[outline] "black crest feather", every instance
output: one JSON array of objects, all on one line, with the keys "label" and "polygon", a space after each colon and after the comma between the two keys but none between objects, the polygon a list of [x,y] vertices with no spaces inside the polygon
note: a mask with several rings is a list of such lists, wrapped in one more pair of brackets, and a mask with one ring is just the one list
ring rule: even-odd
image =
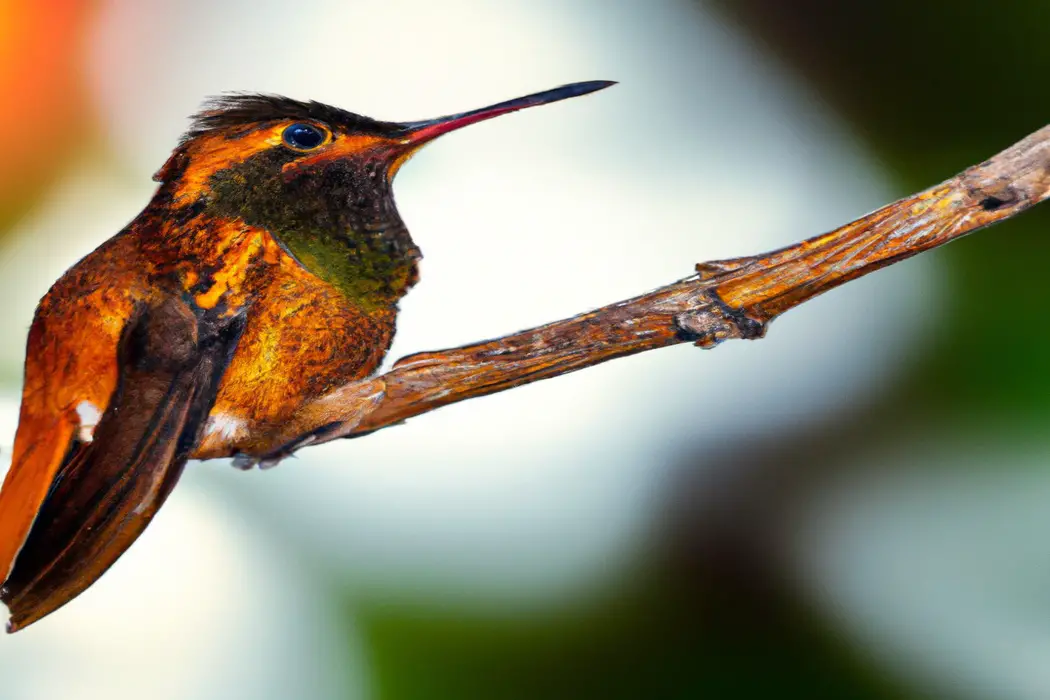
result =
[{"label": "black crest feather", "polygon": [[201,110],[192,117],[191,127],[184,137],[185,141],[218,129],[233,128],[281,120],[304,120],[319,121],[331,127],[388,136],[396,134],[402,127],[395,123],[376,120],[315,101],[302,101],[278,95],[253,93],[229,93],[208,99]]}]

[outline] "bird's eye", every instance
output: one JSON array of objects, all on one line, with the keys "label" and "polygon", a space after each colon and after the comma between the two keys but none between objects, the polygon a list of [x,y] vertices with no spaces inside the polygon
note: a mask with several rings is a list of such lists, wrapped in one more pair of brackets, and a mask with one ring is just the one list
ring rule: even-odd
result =
[{"label": "bird's eye", "polygon": [[296,150],[307,151],[312,150],[322,145],[326,140],[326,135],[324,131],[313,125],[305,123],[297,123],[289,126],[284,130],[282,138],[285,144]]}]

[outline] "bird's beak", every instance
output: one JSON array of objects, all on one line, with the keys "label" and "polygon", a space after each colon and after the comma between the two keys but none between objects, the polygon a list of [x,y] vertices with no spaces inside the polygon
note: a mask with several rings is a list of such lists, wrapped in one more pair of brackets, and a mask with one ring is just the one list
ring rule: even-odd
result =
[{"label": "bird's beak", "polygon": [[429,120],[403,123],[404,133],[401,143],[413,150],[418,147],[448,132],[482,121],[526,108],[550,103],[595,92],[615,84],[615,81],[588,81],[563,86],[466,112]]}]

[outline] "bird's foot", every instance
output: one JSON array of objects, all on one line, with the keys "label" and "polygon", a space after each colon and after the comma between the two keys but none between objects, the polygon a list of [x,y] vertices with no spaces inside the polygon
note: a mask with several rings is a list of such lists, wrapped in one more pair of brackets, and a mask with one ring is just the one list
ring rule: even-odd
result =
[{"label": "bird's foot", "polygon": [[237,454],[233,457],[232,466],[237,469],[247,471],[257,467],[261,470],[267,470],[275,467],[286,458],[295,457],[294,451],[313,442],[316,438],[311,435],[297,442],[285,446],[272,452],[261,455],[255,455],[244,453]]}]

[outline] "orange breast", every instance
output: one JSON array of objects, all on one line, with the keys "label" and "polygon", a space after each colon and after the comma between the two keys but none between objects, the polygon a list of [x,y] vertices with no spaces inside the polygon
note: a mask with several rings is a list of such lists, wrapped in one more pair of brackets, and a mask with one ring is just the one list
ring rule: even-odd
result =
[{"label": "orange breast", "polygon": [[394,335],[394,311],[373,315],[366,314],[333,287],[306,271],[282,251],[264,286],[253,295],[245,331],[221,385],[206,435],[197,454],[228,453],[233,449],[247,450],[265,440],[265,432],[289,419],[300,406],[346,383],[369,375],[379,365]]}]

